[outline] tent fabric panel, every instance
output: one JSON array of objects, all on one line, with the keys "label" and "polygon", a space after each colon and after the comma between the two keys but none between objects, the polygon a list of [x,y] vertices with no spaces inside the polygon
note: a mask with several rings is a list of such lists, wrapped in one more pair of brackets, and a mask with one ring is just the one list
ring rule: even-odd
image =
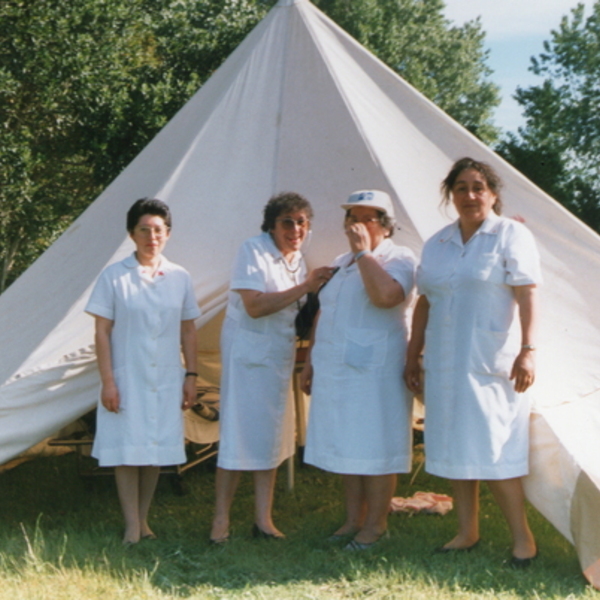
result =
[{"label": "tent fabric panel", "polygon": [[542,412],[546,421],[555,434],[568,449],[570,454],[596,486],[600,487],[600,440],[600,392],[575,402],[565,403],[559,406],[543,409]]},{"label": "tent fabric panel", "polygon": [[597,483],[593,482],[583,470],[578,477],[573,497],[571,509],[571,529],[580,562],[584,575],[596,588],[600,588],[600,518],[600,492]]},{"label": "tent fabric panel", "polygon": [[0,451],[0,464],[12,459],[42,440],[53,435],[67,424],[71,423],[94,407],[97,403],[99,391],[99,377],[93,352],[83,353],[75,360],[55,366],[51,369],[38,371],[26,377],[16,379],[2,388],[2,405],[0,409],[1,438]]},{"label": "tent fabric panel", "polygon": [[538,511],[570,542],[574,542],[570,526],[570,516],[571,500],[581,470],[573,458],[564,447],[548,423],[543,414],[535,412],[531,415],[530,430],[530,457],[529,474],[522,479],[527,498]]},{"label": "tent fabric panel", "polygon": [[[352,191],[361,188],[378,188],[393,192],[369,150],[368,142],[351,112],[332,75],[332,70],[313,40],[310,22],[306,22],[304,14],[297,14],[291,22],[287,40],[288,46],[277,161],[277,189],[298,191],[306,196],[315,208],[312,237],[305,249],[309,263],[313,266],[326,264],[349,247],[343,232],[343,212],[341,205]],[[307,98],[323,98],[327,101],[307,102]],[[402,222],[403,226],[411,227],[410,223]]]},{"label": "tent fabric panel", "polygon": [[[177,168],[190,145],[228,88],[229,80],[243,65],[254,48],[271,29],[270,23],[279,11],[272,11],[249,35],[197,93],[157,135],[154,139],[82,214],[48,250],[0,296],[0,347],[11,347],[12,351],[0,363],[0,384],[19,371],[23,362],[35,352],[42,357],[46,351],[39,348],[40,341],[54,335],[56,324],[65,320],[74,303],[90,293],[93,282],[98,274],[104,267],[125,257],[132,249],[125,231],[124,215],[133,201],[141,197],[156,197],[163,186]],[[40,311],[40,289],[46,298],[52,298]],[[52,349],[51,353],[61,355],[61,351]],[[14,323],[19,323],[19,332],[15,331]]]}]

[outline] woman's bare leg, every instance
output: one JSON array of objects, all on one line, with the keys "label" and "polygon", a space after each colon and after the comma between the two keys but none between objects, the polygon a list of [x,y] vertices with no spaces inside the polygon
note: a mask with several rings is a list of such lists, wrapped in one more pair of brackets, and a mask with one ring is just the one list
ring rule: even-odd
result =
[{"label": "woman's bare leg", "polygon": [[125,531],[123,539],[123,543],[137,543],[140,539],[139,490],[139,467],[135,466],[118,466],[114,468],[115,477],[120,504],[125,523]]},{"label": "woman's bare leg", "polygon": [[513,542],[513,556],[520,559],[530,558],[536,555],[537,551],[535,540],[528,524],[525,509],[525,499],[521,477],[503,480],[492,480],[486,481],[496,501],[504,514],[510,530]]},{"label": "woman's bare leg", "polygon": [[277,469],[271,469],[267,470],[258,470],[253,472],[254,477],[255,499],[255,522],[259,529],[265,533],[283,537],[284,534],[274,525],[272,518],[272,511]]},{"label": "woman's bare leg", "polygon": [[479,539],[479,481],[475,480],[451,480],[453,488],[454,501],[458,518],[459,530],[457,535],[443,547],[449,549],[458,549],[467,548],[476,543]]},{"label": "woman's bare leg", "polygon": [[346,520],[342,526],[334,532],[334,536],[354,535],[361,529],[364,522],[366,511],[366,501],[362,478],[360,475],[350,475],[346,474],[342,476],[343,479],[345,498]]},{"label": "woman's bare leg", "polygon": [[160,473],[160,467],[156,466],[139,467],[139,518],[140,536],[143,537],[153,536],[154,534],[147,523],[149,511],[156,488]]},{"label": "woman's bare leg", "polygon": [[217,468],[215,485],[216,491],[215,513],[211,530],[210,539],[214,541],[224,540],[229,536],[230,516],[230,510],[239,482],[241,473],[239,471]]},{"label": "woman's bare leg", "polygon": [[367,544],[373,543],[379,539],[387,529],[387,521],[390,508],[390,502],[396,488],[397,478],[396,474],[387,474],[385,475],[361,476],[367,508],[365,519],[362,528],[354,538],[356,542]]}]

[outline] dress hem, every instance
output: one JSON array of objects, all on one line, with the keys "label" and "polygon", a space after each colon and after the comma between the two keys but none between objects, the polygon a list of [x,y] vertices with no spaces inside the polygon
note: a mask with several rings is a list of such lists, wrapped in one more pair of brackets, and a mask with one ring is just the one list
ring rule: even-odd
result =
[{"label": "dress hem", "polygon": [[363,461],[341,460],[337,458],[334,460],[321,457],[307,456],[305,453],[304,462],[329,472],[345,475],[385,475],[403,473],[407,473],[411,472],[412,460],[410,456],[405,456],[397,457],[392,461]]},{"label": "dress hem", "polygon": [[498,465],[484,466],[473,465],[469,466],[465,465],[460,466],[428,462],[426,461],[425,469],[427,473],[443,478],[459,480],[502,480],[523,477],[529,474],[529,467],[527,463],[499,466]]},{"label": "dress hem", "polygon": [[225,470],[248,471],[269,470],[277,468],[285,461],[294,456],[295,452],[291,452],[290,454],[271,462],[260,461],[250,462],[246,461],[240,462],[239,459],[225,459],[217,458],[217,467]]}]

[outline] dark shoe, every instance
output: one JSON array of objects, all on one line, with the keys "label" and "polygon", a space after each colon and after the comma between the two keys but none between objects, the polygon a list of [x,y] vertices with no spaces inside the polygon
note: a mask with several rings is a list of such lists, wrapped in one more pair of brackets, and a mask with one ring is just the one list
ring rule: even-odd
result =
[{"label": "dark shoe", "polygon": [[352,552],[369,550],[378,543],[381,539],[389,537],[389,533],[387,530],[376,539],[372,542],[368,543],[359,542],[355,539],[351,540],[343,549],[345,551],[354,551]]},{"label": "dark shoe", "polygon": [[371,549],[379,540],[371,543],[364,543],[358,542],[353,539],[342,549],[345,551],[363,551]]},{"label": "dark shoe", "polygon": [[465,553],[470,552],[476,548],[479,544],[481,540],[477,540],[476,542],[469,546],[460,548],[450,548],[442,546],[442,547],[435,548],[433,552],[437,554]]},{"label": "dark shoe", "polygon": [[355,529],[346,533],[339,534],[335,533],[329,536],[326,541],[330,543],[336,543],[344,541],[347,541],[353,537],[357,534],[359,530]]},{"label": "dark shoe", "polygon": [[252,529],[252,537],[256,539],[260,539],[277,540],[285,539],[285,535],[279,534],[268,533],[259,528],[255,522]]},{"label": "dark shoe", "polygon": [[209,540],[209,544],[215,546],[223,546],[228,543],[230,538],[229,533],[225,536],[220,538],[215,539],[211,538]]},{"label": "dark shoe", "polygon": [[349,539],[354,534],[333,534],[326,538],[326,542],[333,543],[340,543]]},{"label": "dark shoe", "polygon": [[536,549],[536,553],[532,557],[526,558],[520,558],[513,556],[511,558],[508,562],[508,564],[511,568],[521,570],[519,569],[524,569],[529,568],[534,560],[538,558],[539,553]]}]

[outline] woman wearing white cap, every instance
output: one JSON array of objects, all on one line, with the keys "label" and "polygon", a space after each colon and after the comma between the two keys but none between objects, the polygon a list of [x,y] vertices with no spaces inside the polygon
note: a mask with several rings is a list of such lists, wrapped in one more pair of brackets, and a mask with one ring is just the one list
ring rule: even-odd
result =
[{"label": "woman wearing white cap", "polygon": [[340,268],[320,293],[320,310],[311,348],[302,376],[302,389],[312,395],[305,456],[305,462],[344,475],[346,521],[332,536],[333,540],[349,539],[346,550],[362,550],[369,548],[386,532],[389,504],[396,486],[396,473],[409,471],[411,464],[411,407],[401,376],[401,360],[406,350],[406,332],[404,310],[414,283],[415,257],[409,249],[395,245],[390,238],[394,230],[394,213],[391,199],[385,192],[373,190],[353,193],[342,208],[346,209],[344,225],[351,251],[337,258],[333,266]]}]

